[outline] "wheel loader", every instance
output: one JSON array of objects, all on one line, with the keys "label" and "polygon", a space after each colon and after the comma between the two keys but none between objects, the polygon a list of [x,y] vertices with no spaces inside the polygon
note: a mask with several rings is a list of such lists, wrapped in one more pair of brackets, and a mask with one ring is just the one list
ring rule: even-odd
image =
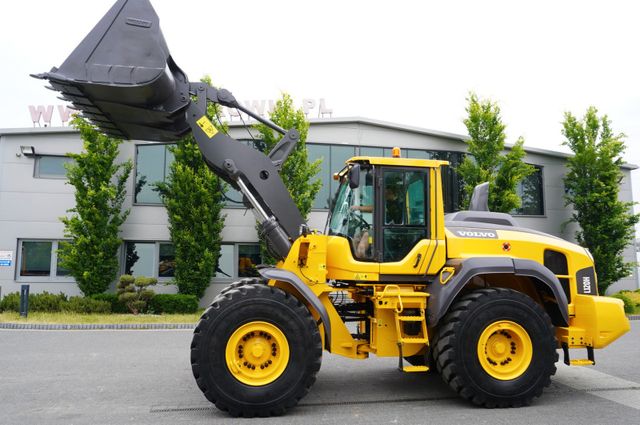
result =
[{"label": "wheel loader", "polygon": [[[173,141],[192,133],[209,168],[223,180],[243,194],[244,204],[254,212],[260,233],[278,264],[259,268],[260,278],[240,280],[224,289],[207,308],[196,327],[190,349],[193,374],[206,399],[233,416],[266,416],[283,414],[309,392],[319,370],[323,351],[355,359],[365,359],[372,355],[397,358],[400,371],[412,374],[436,370],[457,394],[476,405],[488,407],[514,407],[526,405],[541,394],[555,372],[559,348],[568,366],[594,365],[594,349],[603,348],[630,329],[620,300],[599,296],[593,258],[586,249],[553,236],[519,226],[510,215],[486,211],[487,185],[476,188],[470,211],[444,214],[442,173],[447,161],[393,157],[354,156],[333,176],[340,182],[324,231],[310,229],[286,189],[278,172],[299,138],[296,129],[283,129],[240,105],[229,91],[189,80],[172,58],[159,26],[159,19],[148,0],[118,0],[59,68],[33,76],[45,80],[87,118],[108,135],[126,139]],[[206,115],[208,101],[240,110],[282,135],[280,141],[267,155],[239,142],[215,128]],[[575,348],[583,351],[582,359],[569,358]]]}]

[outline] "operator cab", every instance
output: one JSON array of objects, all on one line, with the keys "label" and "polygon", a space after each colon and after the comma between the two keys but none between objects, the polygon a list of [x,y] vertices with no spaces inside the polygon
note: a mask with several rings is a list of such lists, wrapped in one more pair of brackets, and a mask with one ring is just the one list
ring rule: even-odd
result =
[{"label": "operator cab", "polygon": [[347,161],[347,166],[334,175],[340,182],[332,209],[327,222],[326,234],[348,239],[352,257],[356,260],[382,263],[397,262],[403,260],[419,242],[430,239],[431,235],[431,209],[430,188],[431,170],[442,165],[444,161],[409,159],[404,158],[356,157]]}]

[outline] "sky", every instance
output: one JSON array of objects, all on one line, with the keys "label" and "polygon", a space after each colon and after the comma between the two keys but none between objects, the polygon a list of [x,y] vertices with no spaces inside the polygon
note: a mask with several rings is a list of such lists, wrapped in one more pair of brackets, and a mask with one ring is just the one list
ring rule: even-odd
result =
[{"label": "sky", "polygon": [[[163,32],[175,62],[195,81],[207,73],[216,85],[230,89],[240,101],[278,98],[283,91],[291,94],[298,104],[303,98],[324,99],[336,118],[357,116],[466,135],[464,124],[466,99],[472,91],[499,104],[507,131],[507,143],[523,136],[527,146],[563,151],[561,125],[565,111],[581,117],[591,104],[607,114],[615,131],[627,134],[625,161],[640,165],[640,56],[638,51],[640,4],[630,1],[372,1],[238,1],[153,0]],[[32,127],[28,105],[61,104],[54,93],[43,88],[43,82],[27,76],[59,65],[112,5],[112,0],[32,0],[0,3],[0,42],[2,57],[0,85],[0,128]],[[640,170],[633,173],[635,199],[640,201]],[[51,124],[60,125],[56,114]]]}]

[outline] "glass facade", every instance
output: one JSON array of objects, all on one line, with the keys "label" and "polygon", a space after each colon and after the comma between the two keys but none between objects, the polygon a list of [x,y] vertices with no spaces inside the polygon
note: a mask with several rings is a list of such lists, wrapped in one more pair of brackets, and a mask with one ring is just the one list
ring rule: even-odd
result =
[{"label": "glass facade", "polygon": [[[313,202],[313,209],[330,210],[330,203],[337,190],[338,182],[332,179],[334,173],[342,169],[346,160],[354,156],[391,156],[391,148],[365,146],[357,148],[352,146],[331,144],[316,144],[307,144],[309,162],[321,159],[321,168],[317,178],[323,183]],[[161,204],[160,196],[154,188],[154,183],[164,181],[167,177],[173,156],[169,150],[170,144],[136,145],[136,171],[135,204]],[[444,208],[445,213],[460,211],[462,203],[462,180],[454,170],[464,159],[465,154],[461,152],[414,149],[401,149],[401,156],[409,158],[449,160],[450,165],[442,168]],[[536,172],[518,185],[518,193],[522,199],[522,207],[511,213],[517,215],[544,215],[542,168],[536,165]],[[242,194],[227,185],[225,202],[227,207],[243,207],[242,202]],[[240,139],[240,143],[253,144],[259,149],[263,148],[258,141]]]},{"label": "glass facade", "polygon": [[321,166],[321,170],[316,177],[321,180],[322,186],[315,198],[312,208],[317,209],[329,209],[331,200],[336,192],[339,182],[333,179],[333,173],[340,171],[344,166],[346,160],[356,155],[355,147],[342,145],[316,144],[307,144],[309,162],[313,162],[318,159],[322,159]]},{"label": "glass facade", "polygon": [[[332,174],[343,168],[345,160],[355,155],[364,156],[380,156],[391,157],[391,148],[361,146],[358,153],[355,148],[336,145],[322,144],[307,144],[310,161],[322,159],[321,172],[317,175],[323,184],[314,201],[313,208],[318,209],[329,209],[329,201],[335,194],[339,182],[332,180]],[[454,168],[461,163],[464,157],[464,153],[460,152],[410,149],[401,149],[401,156],[407,158],[448,160],[451,165],[443,167],[444,205],[445,213],[458,211],[462,202],[461,181]]]}]

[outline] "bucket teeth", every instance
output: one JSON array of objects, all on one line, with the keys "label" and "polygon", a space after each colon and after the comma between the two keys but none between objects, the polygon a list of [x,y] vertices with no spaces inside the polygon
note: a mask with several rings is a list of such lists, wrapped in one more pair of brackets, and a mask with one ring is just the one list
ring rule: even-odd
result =
[{"label": "bucket teeth", "polygon": [[71,103],[85,116],[105,132],[124,138],[145,140],[174,141],[188,133],[191,129],[186,121],[185,112],[190,103],[188,78],[173,61],[159,26],[159,20],[149,0],[118,0],[62,64],[59,68],[54,67],[48,72],[31,75],[35,78],[48,80],[51,89],[61,92],[63,98]]}]

